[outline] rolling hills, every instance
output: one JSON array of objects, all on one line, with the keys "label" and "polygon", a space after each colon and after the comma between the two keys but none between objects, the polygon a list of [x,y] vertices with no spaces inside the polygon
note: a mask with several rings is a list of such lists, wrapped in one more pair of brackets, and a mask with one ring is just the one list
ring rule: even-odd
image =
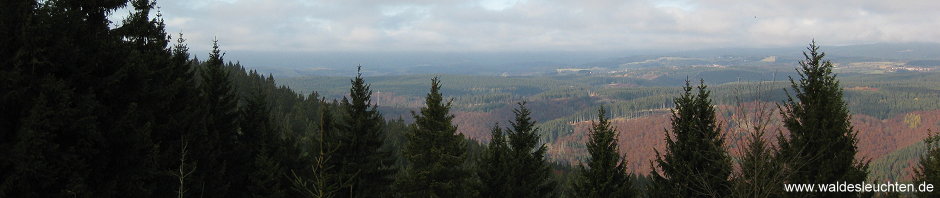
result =
[{"label": "rolling hills", "polygon": [[[488,142],[489,131],[496,122],[506,127],[515,103],[525,100],[539,124],[544,142],[549,148],[549,158],[562,163],[577,164],[585,155],[586,128],[594,118],[597,107],[604,105],[613,118],[613,122],[620,130],[620,152],[627,156],[632,172],[647,174],[656,149],[663,150],[664,131],[668,126],[672,98],[678,95],[679,87],[686,79],[703,80],[709,85],[725,129],[729,149],[734,154],[743,143],[743,132],[739,130],[741,112],[734,107],[753,109],[753,101],[763,101],[775,108],[772,103],[784,101],[789,83],[787,77],[795,74],[781,71],[791,69],[793,64],[744,62],[719,66],[717,59],[691,59],[657,58],[643,63],[656,65],[644,67],[619,67],[542,75],[511,76],[449,75],[418,74],[411,75],[373,76],[365,78],[375,90],[374,97],[385,117],[389,119],[402,118],[409,122],[412,110],[418,109],[431,77],[440,76],[444,83],[443,92],[445,96],[453,98],[455,121],[459,132],[483,143]],[[863,62],[837,62],[837,71],[845,91],[844,97],[853,115],[852,121],[859,136],[859,156],[872,161],[872,179],[909,179],[910,165],[919,155],[918,145],[929,129],[940,129],[940,73],[929,71],[904,71],[876,65],[883,64],[905,67],[905,62],[879,63]],[[344,98],[348,77],[303,76],[276,80],[280,84],[305,93],[315,92],[328,98]],[[765,137],[774,142],[777,133],[787,133],[775,126]],[[931,62],[919,61],[917,68]]]}]

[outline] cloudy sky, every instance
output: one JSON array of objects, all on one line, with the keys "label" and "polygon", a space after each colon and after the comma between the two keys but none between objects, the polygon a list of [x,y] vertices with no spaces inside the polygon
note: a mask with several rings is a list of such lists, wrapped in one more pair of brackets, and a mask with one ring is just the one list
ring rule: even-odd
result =
[{"label": "cloudy sky", "polygon": [[229,50],[284,51],[307,52],[408,51],[490,52],[511,51],[579,51],[661,49],[673,50],[740,47],[775,47],[804,45],[814,38],[821,43],[829,45],[906,42],[940,42],[940,1],[926,0],[861,0],[853,1],[775,0],[750,1],[736,0],[654,0],[570,0],[485,0],[481,1],[459,0],[159,0],[169,33],[183,32],[194,50],[205,50],[214,36]]}]

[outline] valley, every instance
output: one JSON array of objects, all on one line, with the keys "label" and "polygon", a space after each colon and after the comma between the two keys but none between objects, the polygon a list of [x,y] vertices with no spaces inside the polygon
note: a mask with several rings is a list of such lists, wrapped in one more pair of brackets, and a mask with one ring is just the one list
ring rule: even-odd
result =
[{"label": "valley", "polygon": [[[740,153],[740,148],[745,144],[742,113],[753,113],[755,101],[762,101],[766,108],[776,111],[776,104],[787,100],[785,89],[789,87],[788,77],[798,77],[793,70],[796,58],[767,57],[737,58],[737,62],[719,58],[708,59],[694,58],[661,57],[603,67],[559,68],[553,73],[517,76],[504,76],[439,74],[372,76],[366,78],[374,91],[373,99],[387,119],[401,118],[410,123],[411,112],[423,105],[422,99],[429,79],[434,76],[441,76],[444,96],[453,99],[455,122],[459,132],[472,139],[485,143],[489,141],[489,132],[493,125],[507,126],[516,102],[526,101],[541,129],[542,140],[548,148],[548,158],[560,163],[577,165],[587,154],[583,143],[588,139],[587,131],[598,107],[605,106],[612,117],[612,122],[619,130],[620,152],[628,159],[630,171],[640,174],[648,174],[656,151],[663,151],[665,130],[669,128],[672,101],[687,77],[695,83],[701,78],[711,88],[729,151],[734,155]],[[919,64],[907,65],[903,59],[885,62],[837,62],[835,70],[838,74],[845,91],[844,97],[853,116],[852,121],[859,137],[857,158],[872,160],[872,173],[869,179],[910,180],[911,166],[921,154],[922,140],[930,130],[940,129],[940,73],[934,71],[935,66]],[[342,98],[347,77],[308,76],[278,79],[278,83],[303,93],[315,92],[327,98]],[[774,113],[774,121],[765,136],[766,141],[775,142],[778,133],[787,133],[780,125],[779,113]]]}]

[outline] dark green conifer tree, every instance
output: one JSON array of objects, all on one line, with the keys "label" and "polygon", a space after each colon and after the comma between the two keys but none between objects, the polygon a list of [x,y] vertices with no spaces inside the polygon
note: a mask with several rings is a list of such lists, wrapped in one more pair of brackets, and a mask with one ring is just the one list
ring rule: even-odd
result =
[{"label": "dark green conifer tree", "polygon": [[200,142],[192,147],[196,151],[193,156],[199,166],[195,172],[198,183],[193,184],[198,188],[192,188],[193,194],[215,197],[228,197],[232,182],[236,182],[240,175],[232,171],[234,164],[238,163],[236,146],[239,128],[240,116],[238,110],[238,100],[228,72],[224,67],[223,56],[219,48],[217,39],[213,43],[213,49],[207,61],[202,67],[200,88],[205,99],[204,108],[206,113],[204,117],[205,133],[197,136],[196,142]]},{"label": "dark green conifer tree", "polygon": [[491,139],[478,165],[477,174],[482,185],[479,191],[481,197],[492,197],[496,198],[503,197],[510,197],[509,193],[513,187],[509,185],[510,168],[509,165],[509,148],[502,130],[497,123],[491,131]]},{"label": "dark green conifer tree", "polygon": [[508,184],[511,188],[510,197],[553,197],[557,196],[555,193],[556,183],[551,172],[551,168],[545,158],[547,148],[544,144],[540,144],[539,128],[535,126],[536,122],[530,117],[531,112],[525,106],[526,102],[520,102],[518,108],[513,110],[515,117],[514,121],[509,122],[512,127],[508,129],[508,145],[510,150],[509,155],[510,159],[509,164],[510,175]]},{"label": "dark green conifer tree", "polygon": [[13,65],[15,56],[21,49],[25,41],[24,37],[29,35],[24,35],[29,24],[32,13],[38,3],[34,0],[21,0],[19,1],[6,1],[0,2],[0,47],[0,62],[0,68],[5,69],[10,69]]},{"label": "dark green conifer tree", "polygon": [[99,152],[87,146],[77,145],[68,139],[85,140],[91,138],[101,138],[100,133],[96,133],[94,125],[88,124],[96,121],[95,116],[89,114],[93,100],[87,97],[79,97],[61,81],[52,80],[47,78],[39,78],[36,87],[43,87],[30,104],[29,111],[23,112],[22,117],[16,120],[16,127],[11,132],[16,141],[8,143],[3,150],[4,154],[9,154],[3,157],[4,166],[11,168],[1,170],[3,178],[0,184],[0,197],[65,197],[81,195],[88,196],[94,192],[85,182],[85,178],[89,175],[86,152]]},{"label": "dark green conifer tree", "polygon": [[[253,139],[254,131],[275,131],[287,124],[269,122],[273,113],[255,104],[282,105],[278,116],[290,117],[295,94],[287,89],[262,88],[265,98],[276,93],[283,94],[271,101],[255,102],[249,98],[243,113],[249,122],[238,122],[239,114],[235,87],[246,87],[246,83],[234,84],[228,81],[249,82],[263,82],[273,88],[273,78],[262,79],[256,72],[246,75],[243,69],[224,66],[217,47],[198,77],[193,74],[194,61],[190,61],[188,52],[181,38],[174,50],[168,49],[168,39],[159,12],[151,18],[156,4],[148,0],[131,0],[131,14],[114,29],[107,15],[128,4],[129,0],[97,1],[69,0],[31,1],[24,0],[0,2],[0,130],[0,193],[0,197],[167,197],[171,196],[228,197],[251,196],[244,191],[276,192],[254,188],[251,184],[257,182],[265,186],[277,172],[278,164],[289,158],[301,158],[300,151],[280,152],[283,146],[274,146],[268,151],[257,145],[279,145],[267,138]],[[275,153],[279,155],[255,159],[257,153]],[[319,103],[315,103],[298,109],[318,107]],[[290,162],[295,168],[303,159]],[[186,179],[174,181],[179,175],[186,175]],[[227,71],[240,72],[228,77]],[[273,197],[269,193],[258,196]]]},{"label": "dark green conifer tree", "polygon": [[[398,119],[389,120],[385,123],[386,137],[386,141],[385,145],[387,149],[392,151],[393,158],[395,159],[395,166],[394,166],[396,170],[403,170],[407,163],[407,159],[404,158],[403,149],[407,141],[407,133],[410,133],[411,128],[407,122],[401,117],[397,118]],[[397,172],[400,173],[401,171]]]},{"label": "dark green conifer tree", "polygon": [[720,126],[716,121],[715,109],[709,97],[710,93],[703,81],[697,88],[697,94],[693,94],[688,80],[681,96],[673,99],[676,106],[672,113],[672,129],[671,134],[667,130],[666,141],[666,153],[661,155],[658,151],[654,169],[651,173],[653,181],[648,191],[653,197],[729,197],[731,192],[730,175],[732,171],[731,160],[725,148]]},{"label": "dark green conifer tree", "polygon": [[631,175],[626,170],[627,160],[619,154],[617,140],[618,132],[614,126],[612,126],[606,115],[606,110],[602,107],[598,111],[598,121],[592,124],[589,141],[586,146],[591,157],[586,165],[581,164],[578,169],[578,176],[574,182],[573,190],[574,194],[571,196],[582,197],[635,197],[632,187]]},{"label": "dark green conifer tree", "polygon": [[238,139],[239,158],[246,164],[235,166],[242,167],[246,167],[244,177],[240,179],[243,186],[237,189],[239,191],[244,191],[243,195],[236,196],[257,197],[267,197],[272,198],[285,197],[288,185],[282,183],[282,177],[286,171],[284,171],[280,159],[275,157],[285,148],[291,145],[281,141],[270,117],[270,108],[266,98],[268,96],[262,92],[259,85],[257,90],[245,99],[245,104],[241,111],[242,119],[239,124],[241,125],[241,133]]},{"label": "dark green conifer tree", "polygon": [[157,160],[162,170],[171,169],[177,166],[175,159],[179,159],[180,151],[179,145],[193,145],[197,135],[201,135],[205,130],[203,126],[203,116],[205,112],[201,105],[204,101],[196,81],[195,65],[190,58],[189,49],[182,34],[180,33],[172,50],[172,55],[167,66],[157,72],[153,85],[161,87],[152,91],[153,98],[159,98],[153,106],[156,125],[154,126],[153,139],[159,146]]},{"label": "dark green conifer tree", "polygon": [[30,100],[34,101],[41,100],[33,94],[28,94],[28,84],[40,79],[23,71],[27,65],[21,60],[29,60],[24,53],[29,48],[24,44],[28,39],[36,35],[28,34],[27,30],[33,20],[31,18],[37,4],[34,0],[26,1],[0,1],[0,156],[7,156],[0,158],[0,197],[14,197],[18,195],[9,192],[20,187],[14,186],[13,183],[18,183],[17,179],[21,172],[15,171],[22,162],[15,160],[21,153],[14,153],[12,148],[21,141],[17,137],[22,126],[23,118],[28,108],[32,106]]},{"label": "dark green conifer tree", "polygon": [[337,126],[339,133],[337,134],[338,148],[331,160],[337,160],[334,166],[338,169],[341,178],[352,179],[350,185],[341,187],[337,193],[337,197],[377,197],[387,193],[392,182],[391,176],[395,173],[393,156],[390,151],[384,150],[383,146],[385,139],[384,120],[380,113],[376,110],[377,106],[371,102],[371,93],[370,86],[366,84],[361,75],[361,67],[359,67],[359,74],[351,82],[350,94],[349,98],[344,97],[341,103],[342,117]]},{"label": "dark green conifer tree", "polygon": [[457,133],[457,127],[452,124],[454,116],[449,113],[451,105],[450,101],[445,102],[440,92],[441,87],[439,79],[435,77],[432,81],[430,92],[426,96],[426,106],[420,109],[420,113],[414,113],[415,123],[411,125],[412,130],[407,137],[408,141],[404,149],[404,153],[409,165],[396,185],[401,196],[406,197],[474,197],[470,184],[473,173],[464,166],[466,159],[466,145],[462,134]]},{"label": "dark green conifer tree", "polygon": [[4,160],[0,160],[1,175],[0,197],[78,197],[151,196],[150,185],[152,165],[149,161],[153,144],[149,138],[152,123],[149,118],[147,107],[138,103],[143,93],[142,81],[146,81],[148,69],[128,64],[126,42],[108,26],[107,14],[125,5],[126,1],[91,2],[87,1],[63,0],[59,1],[11,1],[3,3],[2,33],[4,37],[2,42],[0,76],[4,85],[0,86],[0,105],[3,112],[0,124],[0,146],[4,152]]},{"label": "dark green conifer tree", "polygon": [[742,121],[736,121],[736,124],[743,130],[747,131],[745,138],[746,143],[738,156],[737,165],[741,170],[733,174],[732,178],[733,184],[732,197],[782,197],[784,192],[780,186],[784,186],[784,181],[786,177],[781,169],[781,164],[774,159],[774,151],[772,145],[765,140],[765,136],[766,132],[774,120],[775,114],[772,107],[767,102],[763,102],[764,97],[760,91],[762,91],[760,82],[757,87],[758,92],[755,96],[756,102],[756,106],[745,106],[738,98],[736,102],[735,113]]},{"label": "dark green conifer tree", "polygon": [[314,143],[310,149],[312,161],[309,165],[309,172],[297,170],[291,170],[291,188],[304,197],[317,198],[328,198],[337,197],[336,192],[343,186],[347,186],[351,180],[342,181],[335,167],[330,164],[331,159],[339,147],[336,140],[336,126],[332,114],[328,108],[323,108],[318,111],[320,111],[317,134],[313,138]]},{"label": "dark green conifer tree", "polygon": [[[123,25],[113,30],[123,38],[127,44],[128,56],[128,79],[135,79],[140,82],[130,83],[139,85],[119,92],[126,93],[139,90],[139,96],[136,100],[141,109],[137,114],[143,115],[145,119],[151,123],[151,138],[156,148],[153,159],[155,167],[151,171],[158,176],[152,187],[156,196],[169,196],[177,188],[174,174],[164,174],[169,170],[178,169],[178,160],[181,156],[180,145],[191,145],[196,135],[200,133],[201,118],[200,105],[193,105],[202,102],[197,87],[188,49],[181,33],[172,49],[168,46],[170,37],[166,34],[162,14],[157,11],[156,18],[150,17],[156,7],[156,2],[148,0],[134,0],[130,2],[135,11],[123,20]],[[197,150],[189,150],[190,154]]]},{"label": "dark green conifer tree", "polygon": [[[923,141],[926,147],[926,151],[920,158],[920,160],[914,170],[914,181],[919,184],[924,183],[936,185],[940,183],[940,135],[932,132],[928,132],[929,135]],[[921,192],[917,193],[917,197],[940,197],[940,191],[936,190],[932,192]]]},{"label": "dark green conifer tree", "polygon": [[[801,61],[797,71],[801,78],[797,81],[790,79],[792,90],[796,93],[795,97],[788,94],[788,99],[783,106],[779,107],[784,120],[784,125],[789,131],[789,135],[780,134],[778,138],[779,150],[776,155],[784,164],[784,170],[789,172],[787,183],[834,183],[839,182],[860,183],[866,179],[868,172],[868,163],[855,159],[857,152],[857,135],[850,121],[850,115],[843,99],[842,89],[836,76],[832,73],[833,65],[827,60],[823,60],[825,53],[819,52],[819,48],[813,41],[804,53],[805,60]],[[855,197],[858,193],[819,193],[812,196],[839,197]]]},{"label": "dark green conifer tree", "polygon": [[329,162],[338,147],[333,139],[335,134],[335,128],[334,119],[329,109],[324,108],[320,110],[320,120],[317,134],[315,137],[315,147],[311,149],[314,154],[310,157],[314,158],[309,168],[311,169],[309,175],[302,176],[295,171],[291,171],[292,179],[292,188],[303,196],[313,198],[329,198],[336,197],[336,192],[349,181],[339,181],[338,175],[335,171],[335,167],[331,166]]}]

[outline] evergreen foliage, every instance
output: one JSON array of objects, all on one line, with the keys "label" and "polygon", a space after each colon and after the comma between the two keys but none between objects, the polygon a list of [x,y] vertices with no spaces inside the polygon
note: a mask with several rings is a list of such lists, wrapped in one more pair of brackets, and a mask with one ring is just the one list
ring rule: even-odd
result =
[{"label": "evergreen foliage", "polygon": [[737,166],[741,170],[734,173],[732,177],[733,184],[732,197],[779,197],[783,196],[783,189],[779,187],[784,185],[786,177],[785,172],[781,171],[781,163],[775,160],[773,146],[765,140],[765,135],[774,120],[776,114],[773,107],[763,100],[765,96],[760,93],[763,88],[762,84],[758,84],[755,88],[758,94],[753,94],[756,101],[754,106],[745,106],[739,98],[734,112],[739,118],[736,124],[741,131],[746,131],[744,148],[738,152]]},{"label": "evergreen foliage", "polygon": [[481,197],[511,197],[509,193],[513,187],[509,185],[510,168],[509,165],[509,149],[505,137],[501,128],[496,123],[491,132],[491,139],[477,167],[477,175],[482,185],[479,193]]},{"label": "evergreen foliage", "polygon": [[737,162],[741,170],[732,178],[733,185],[732,193],[733,197],[778,197],[782,196],[783,190],[778,186],[783,186],[786,177],[785,172],[780,171],[781,163],[775,160],[774,151],[764,138],[764,133],[767,126],[759,123],[747,130],[754,130],[746,135],[747,142]]},{"label": "evergreen foliage", "polygon": [[0,162],[2,181],[0,187],[0,197],[49,197],[66,196],[85,197],[93,195],[101,197],[126,196],[150,196],[154,187],[150,183],[154,167],[148,160],[153,156],[150,135],[152,131],[151,112],[143,101],[147,86],[143,80],[150,77],[144,65],[134,64],[123,58],[139,52],[131,43],[117,39],[122,35],[108,28],[107,13],[123,6],[125,2],[64,1],[6,1],[2,3],[2,42],[0,75],[3,79],[0,88],[0,116],[0,149],[4,157]]},{"label": "evergreen foliage", "polygon": [[[180,33],[173,48],[167,67],[160,69],[154,73],[161,77],[163,82],[154,84],[163,86],[163,89],[155,89],[161,91],[154,91],[155,98],[163,98],[159,100],[153,100],[159,103],[153,106],[155,123],[153,135],[154,142],[158,145],[157,154],[154,161],[158,164],[156,171],[177,170],[168,177],[160,177],[160,181],[170,182],[180,178],[180,165],[192,162],[177,162],[186,155],[187,160],[192,160],[192,145],[198,144],[193,140],[198,140],[197,134],[204,132],[203,117],[205,110],[201,105],[192,105],[204,102],[196,83],[194,64],[191,60],[187,45]],[[163,192],[170,192],[166,189],[177,189],[182,186],[167,185],[163,182],[157,182],[159,186],[156,194],[163,196]],[[184,152],[181,145],[185,145],[188,150]],[[186,194],[186,192],[176,192],[179,194]],[[188,174],[194,174],[191,170]],[[194,170],[195,167],[188,167]]]},{"label": "evergreen foliage", "polygon": [[350,94],[349,98],[344,97],[341,104],[343,120],[336,126],[339,131],[337,135],[338,147],[332,159],[336,161],[334,165],[338,170],[341,178],[353,179],[351,185],[341,187],[337,193],[338,197],[375,197],[387,192],[393,180],[391,176],[396,172],[393,168],[395,161],[394,156],[382,146],[385,142],[384,120],[371,101],[372,93],[369,86],[362,79],[360,66],[360,72],[351,82]]},{"label": "evergreen foliage", "polygon": [[508,186],[511,186],[509,193],[510,197],[554,197],[558,195],[555,193],[556,183],[551,172],[551,168],[545,158],[545,153],[547,148],[544,144],[540,144],[539,128],[536,126],[536,122],[531,117],[531,113],[526,107],[526,102],[520,102],[517,109],[512,110],[515,115],[515,120],[510,122],[512,127],[508,129],[507,133],[509,152],[509,177]]},{"label": "evergreen foliage", "polygon": [[237,147],[238,135],[240,131],[239,122],[241,117],[238,111],[238,99],[231,80],[229,71],[224,68],[223,54],[219,48],[218,42],[216,39],[213,43],[213,49],[207,61],[202,67],[200,72],[202,93],[205,100],[204,107],[206,113],[203,118],[205,123],[205,134],[197,135],[195,141],[201,143],[194,145],[194,149],[202,151],[195,154],[194,158],[200,165],[195,172],[196,176],[199,180],[198,186],[204,186],[204,188],[193,189],[194,193],[212,197],[238,196],[228,194],[233,182],[238,185],[243,185],[240,174],[245,170],[235,166],[243,166],[247,161],[243,158],[238,158],[240,154]]},{"label": "evergreen foliage", "polygon": [[[779,107],[783,118],[784,125],[789,131],[789,135],[780,134],[778,138],[779,151],[775,154],[783,163],[784,170],[789,172],[787,183],[833,183],[837,182],[860,183],[866,179],[868,172],[868,162],[855,159],[857,151],[857,135],[850,121],[850,116],[843,98],[842,89],[837,78],[832,72],[833,66],[831,62],[823,59],[826,53],[818,52],[819,48],[813,41],[804,53],[805,60],[801,61],[797,71],[800,76],[798,81],[791,79],[791,89],[795,92],[795,96],[788,94],[788,99],[783,106]],[[840,197],[855,197],[856,193],[828,193],[824,194],[814,194],[811,196]]]},{"label": "evergreen foliage", "polygon": [[741,169],[741,173],[734,178],[734,195],[737,197],[779,197],[783,191],[778,187],[783,185],[783,180],[785,180],[785,176],[780,170],[780,163],[776,161],[773,154],[774,150],[770,149],[770,145],[764,140],[762,135],[753,134],[749,134],[748,138],[748,142],[745,146],[743,154],[740,158],[738,163]]},{"label": "evergreen foliage", "polygon": [[[287,174],[292,170],[303,173],[311,162],[303,157],[313,153],[306,148],[319,120],[318,111],[326,106],[315,93],[305,97],[285,87],[276,87],[272,76],[263,77],[236,64],[225,64],[217,44],[207,62],[192,60],[181,34],[172,48],[159,11],[153,19],[155,3],[147,0],[84,1],[68,0],[47,1],[3,1],[0,22],[3,45],[0,49],[0,110],[0,174],[0,197],[264,197],[297,196],[300,192],[289,189]],[[112,28],[106,16],[117,9],[129,5],[131,14]]]},{"label": "evergreen foliage", "polygon": [[[545,141],[570,132],[572,122],[590,119],[591,94],[628,100],[610,105],[611,114],[640,116],[639,111],[666,107],[673,88],[651,87],[631,89],[609,88],[594,90],[587,87],[613,82],[642,84],[650,82],[621,78],[541,77],[521,78],[452,76],[461,87],[445,91],[464,95],[457,100],[444,100],[439,79],[434,78],[423,109],[413,113],[414,123],[409,125],[404,119],[385,121],[372,99],[372,87],[358,74],[351,82],[350,94],[339,102],[325,102],[316,91],[305,96],[276,84],[273,76],[246,69],[240,63],[226,63],[217,40],[206,62],[192,58],[181,32],[173,46],[155,2],[150,0],[13,0],[0,3],[0,197],[381,197],[395,195],[406,197],[554,197],[562,195],[593,197],[630,197],[643,194],[639,186],[649,184],[648,193],[655,197],[729,197],[823,196],[852,197],[856,194],[779,194],[777,178],[787,174],[786,183],[860,183],[867,175],[867,163],[855,158],[857,140],[839,82],[832,73],[832,66],[812,43],[799,70],[800,81],[790,79],[794,93],[781,108],[789,134],[778,136],[779,150],[774,150],[757,135],[752,135],[740,162],[741,175],[730,181],[731,165],[704,82],[694,95],[687,81],[683,96],[674,99],[673,130],[667,135],[667,153],[658,157],[652,179],[627,173],[627,160],[618,154],[617,133],[602,107],[592,128],[587,148],[592,157],[574,172],[568,165],[547,162]],[[525,103],[521,101],[509,128],[493,127],[487,149],[458,133],[451,111],[495,110],[526,97],[545,100],[564,99],[580,104],[553,108],[537,119],[555,120],[537,125]],[[884,116],[937,106],[932,82],[905,82],[901,84],[877,84],[899,88],[872,93],[849,93],[852,107]],[[925,140],[929,148],[916,172],[918,181],[937,183],[938,151],[935,134]],[[112,24],[107,16],[125,6],[130,13],[118,24]],[[876,108],[873,98],[884,98],[891,108]],[[399,86],[395,93],[407,93],[407,86]],[[922,125],[919,115],[910,128]],[[322,86],[345,83],[337,79]],[[921,98],[912,102],[903,98]]]},{"label": "evergreen foliage", "polygon": [[[940,184],[940,141],[940,135],[932,132],[928,132],[929,135],[923,140],[926,145],[926,153],[922,155],[914,171],[914,180],[918,184],[926,182],[928,184]],[[940,191],[935,190],[932,192],[920,192],[916,195],[919,197],[936,197],[940,196]]]},{"label": "evergreen foliage", "polygon": [[462,134],[457,133],[457,127],[452,124],[454,116],[450,114],[451,101],[445,102],[440,92],[441,86],[440,82],[436,77],[431,80],[431,88],[425,100],[426,106],[421,108],[419,113],[413,113],[415,121],[411,128],[411,132],[407,135],[408,141],[404,149],[404,153],[409,165],[402,176],[398,179],[397,188],[402,197],[474,197],[470,184],[472,177],[472,173],[465,165],[466,146]]},{"label": "evergreen foliage", "polygon": [[721,127],[716,121],[714,108],[709,97],[710,92],[703,81],[697,88],[697,93],[693,94],[688,80],[682,95],[674,99],[676,107],[672,112],[672,129],[671,134],[667,130],[666,141],[666,154],[657,154],[654,168],[651,172],[652,183],[648,192],[655,197],[728,197],[731,192],[730,176],[732,169],[730,157],[724,147],[724,141],[720,131]]},{"label": "evergreen foliage", "polygon": [[[395,160],[394,169],[398,170],[397,174],[401,173],[403,169],[407,166],[407,159],[404,157],[403,150],[407,142],[407,134],[410,130],[410,124],[405,121],[402,117],[396,119],[388,120],[385,125],[386,142],[384,143],[385,149],[392,151],[391,154]],[[397,178],[396,174],[393,178]]]},{"label": "evergreen foliage", "polygon": [[305,197],[316,198],[329,198],[336,197],[336,193],[342,185],[347,185],[348,181],[340,181],[334,167],[329,162],[338,148],[334,141],[332,141],[335,137],[335,131],[333,117],[329,110],[321,109],[321,119],[319,123],[319,132],[316,138],[317,146],[312,150],[316,152],[315,158],[310,167],[312,175],[306,176],[301,176],[292,170],[292,177],[291,184],[293,189]]},{"label": "evergreen foliage", "polygon": [[634,197],[635,194],[632,189],[631,175],[627,172],[626,167],[627,161],[619,153],[617,141],[618,132],[608,119],[603,105],[598,111],[598,120],[593,123],[589,134],[590,138],[587,147],[590,154],[590,158],[586,164],[580,164],[578,170],[579,176],[573,185],[575,196],[592,197]]},{"label": "evergreen foliage", "polygon": [[242,179],[244,189],[250,197],[268,197],[273,198],[286,196],[286,183],[283,183],[282,175],[285,171],[282,163],[276,157],[277,153],[283,152],[279,145],[287,143],[280,140],[270,117],[271,113],[265,94],[261,92],[260,84],[254,93],[245,99],[245,105],[241,110],[242,120],[239,124],[241,125],[241,133],[238,138],[239,142],[238,153],[240,160],[245,163],[238,166],[245,168],[242,171],[246,173]]}]

